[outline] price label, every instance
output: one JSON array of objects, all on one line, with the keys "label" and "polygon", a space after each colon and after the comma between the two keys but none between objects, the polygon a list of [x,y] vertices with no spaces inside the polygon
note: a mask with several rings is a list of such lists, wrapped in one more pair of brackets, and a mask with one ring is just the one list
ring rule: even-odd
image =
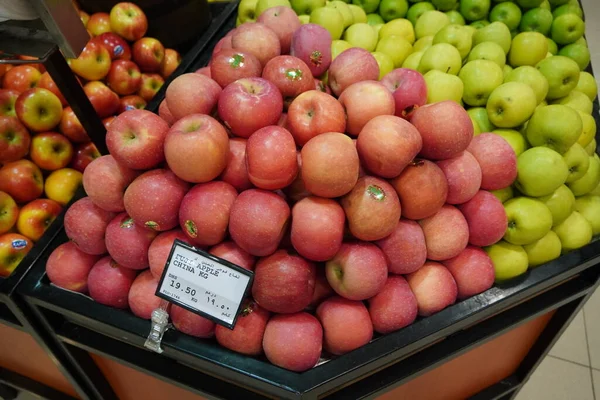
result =
[{"label": "price label", "polygon": [[253,273],[234,264],[188,245],[180,240],[175,240],[156,292],[157,296],[231,329],[234,327],[241,308],[242,302],[250,288],[253,278]]}]

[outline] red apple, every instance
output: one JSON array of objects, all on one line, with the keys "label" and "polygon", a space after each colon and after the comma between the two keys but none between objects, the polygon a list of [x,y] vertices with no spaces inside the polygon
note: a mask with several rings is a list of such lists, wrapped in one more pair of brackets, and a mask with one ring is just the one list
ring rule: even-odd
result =
[{"label": "red apple", "polygon": [[164,141],[169,128],[168,124],[161,118],[152,112],[144,110],[130,110],[118,116],[111,124],[106,134],[106,143],[109,151],[118,162],[132,169],[141,169],[141,170],[153,168],[164,160]]},{"label": "red apple", "polygon": [[221,180],[230,184],[240,192],[251,188],[252,184],[249,179],[246,161],[246,150],[247,140],[240,138],[231,138],[229,141],[229,149],[228,162],[220,178]]},{"label": "red apple", "polygon": [[3,76],[2,89],[13,90],[20,93],[37,86],[42,75],[40,71],[31,65],[18,65],[13,67]]},{"label": "red apple", "polygon": [[[385,178],[396,178],[415,157],[422,148],[422,140],[420,134],[410,123],[396,116],[382,115],[372,119],[363,126],[357,141],[357,149],[364,167],[375,174]],[[365,82],[354,84],[350,89]],[[343,98],[349,91],[345,91],[342,95]]]},{"label": "red apple", "polygon": [[0,235],[0,277],[8,277],[17,267],[23,259],[33,247],[33,243],[26,237],[16,233],[7,233]]},{"label": "red apple", "polygon": [[59,133],[51,132],[46,132],[35,135],[31,142],[30,157],[39,167],[45,170],[52,171],[67,167],[74,156],[74,150],[73,146],[65,136]]},{"label": "red apple", "polygon": [[170,169],[180,178],[189,182],[199,183],[211,181],[222,173],[226,166],[229,147],[229,141],[227,133],[221,124],[211,116],[200,114],[191,114],[177,121],[170,129],[165,139],[164,146],[164,153]]},{"label": "red apple", "polygon": [[377,61],[367,50],[357,47],[353,47],[342,52],[332,61],[328,73],[328,77],[329,85],[333,93],[338,96],[347,88],[354,83],[361,81],[368,80],[378,81],[379,76],[379,67]]},{"label": "red apple", "polygon": [[446,202],[450,204],[461,204],[467,202],[476,194],[480,187],[481,183],[482,173],[479,164],[473,155],[466,150],[457,156],[449,159],[438,161],[437,164],[444,173],[448,182],[448,192]]},{"label": "red apple", "polygon": [[336,293],[345,298],[352,300],[364,300],[372,297],[381,291],[385,284],[388,274],[388,268],[385,256],[381,250],[372,243],[364,242],[357,242],[353,243],[344,243],[339,251],[334,258],[327,262],[326,267],[327,280]]},{"label": "red apple", "polygon": [[313,77],[318,77],[324,74],[330,66],[332,54],[331,50],[332,38],[328,30],[316,24],[303,24],[295,30],[291,40],[290,55],[297,57],[304,61],[311,70]]},{"label": "red apple", "polygon": [[373,327],[368,310],[362,302],[349,300],[338,296],[334,296],[321,303],[317,309],[316,314],[322,324],[324,332],[324,349],[330,353],[336,355],[342,355],[365,345],[372,339],[373,333]]},{"label": "red apple", "polygon": [[161,64],[159,72],[164,79],[168,78],[177,68],[181,62],[181,56],[175,49],[166,48],[163,60]]},{"label": "red apple", "polygon": [[190,242],[203,246],[211,246],[222,242],[226,235],[229,222],[229,218],[232,206],[237,196],[237,193],[234,187],[227,183],[218,181],[205,183],[196,185],[183,197],[179,211],[179,224]]},{"label": "red apple", "polygon": [[427,103],[427,86],[422,74],[414,70],[406,68],[398,68],[388,73],[381,79],[381,83],[385,86],[392,92],[395,102],[395,115],[406,119],[417,108]]},{"label": "red apple", "polygon": [[141,73],[142,84],[137,94],[141,97],[148,102],[153,98],[160,89],[164,83],[164,79],[158,74],[154,73]]},{"label": "red apple", "polygon": [[34,88],[25,91],[18,96],[15,106],[17,115],[22,123],[29,129],[38,132],[49,131],[58,125],[61,120],[63,110],[62,105],[57,96],[47,89],[39,88]]},{"label": "red apple", "polygon": [[213,56],[220,52],[222,50],[227,49],[231,49],[232,47],[231,41],[232,37],[231,37],[235,32],[235,28],[231,30],[224,37],[219,40],[213,49],[213,50],[211,54]]},{"label": "red apple", "polygon": [[203,67],[195,71],[195,73],[201,74],[206,76],[210,78],[212,77],[211,75],[211,71],[210,64],[209,66]]},{"label": "red apple", "polygon": [[120,265],[126,268],[137,270],[147,269],[149,265],[148,251],[151,244],[157,233],[152,230],[146,228],[142,225],[136,224],[132,218],[125,213],[120,213],[110,221],[106,228],[105,241],[107,250],[110,256]]},{"label": "red apple", "polygon": [[169,109],[166,102],[166,99],[163,99],[160,104],[159,107],[158,112],[159,116],[169,124],[169,126],[172,126],[176,121]]},{"label": "red apple", "polygon": [[20,92],[15,90],[5,89],[0,89],[0,116],[5,117],[15,117],[17,116],[15,108],[15,104]]},{"label": "red apple", "polygon": [[122,267],[113,260],[109,255],[99,260],[91,269],[88,276],[88,288],[90,296],[97,302],[108,306],[120,309],[125,309],[129,307],[128,296],[132,284],[136,277],[137,271]]},{"label": "red apple", "polygon": [[504,235],[508,226],[507,216],[502,202],[495,196],[489,192],[481,190],[471,200],[459,206],[460,211],[462,212],[468,224],[469,230],[469,243],[475,246],[489,246],[499,241]]},{"label": "red apple", "polygon": [[59,127],[60,132],[64,134],[71,142],[76,143],[87,143],[91,141],[87,134],[71,107],[66,107],[62,113],[61,119]]},{"label": "red apple", "polygon": [[48,90],[55,94],[60,101],[63,107],[68,105],[66,100],[60,91],[58,87],[48,72],[44,72],[41,77],[38,83],[37,87],[43,88]]},{"label": "red apple", "polygon": [[481,188],[487,190],[497,190],[505,188],[513,184],[517,176],[517,158],[514,150],[503,137],[492,133],[483,133],[473,138],[471,143],[468,148],[469,152],[473,155],[480,165],[482,173],[482,177]]},{"label": "red apple", "polygon": [[127,212],[137,224],[148,229],[156,231],[166,231],[172,229],[178,225],[178,214],[181,202],[189,188],[189,184],[181,180],[171,171],[167,169],[156,169],[144,173],[135,179],[127,188],[124,195],[124,204]]},{"label": "red apple", "polygon": [[71,68],[76,74],[85,79],[91,81],[100,80],[106,77],[110,69],[111,63],[111,55],[104,45],[95,41],[89,41],[77,59],[69,59],[69,64]]},{"label": "red apple", "polygon": [[261,13],[257,20],[258,23],[262,23],[275,32],[280,42],[281,54],[288,54],[290,50],[292,37],[295,31],[302,25],[296,13],[290,7],[282,6],[278,6],[269,8]]},{"label": "red apple", "polygon": [[386,258],[390,272],[396,274],[406,274],[411,273],[417,270],[425,263],[427,256],[427,251],[424,234],[419,224],[415,221],[404,219],[400,219],[395,228],[390,235],[376,242],[377,246],[382,250]]},{"label": "red apple", "polygon": [[326,93],[330,95],[332,95],[331,89],[330,89],[328,85],[323,82],[322,80],[315,78],[314,77],[315,89],[316,90]]},{"label": "red apple", "polygon": [[92,268],[100,258],[100,256],[86,254],[78,249],[76,245],[72,242],[67,242],[60,245],[52,251],[46,263],[46,272],[50,281],[55,285],[70,290],[78,292],[86,293],[88,286],[88,276]]},{"label": "red apple", "polygon": [[211,79],[201,74],[189,73],[178,76],[172,81],[167,88],[165,96],[167,105],[176,121],[190,114],[205,114],[210,115],[215,108],[218,100],[221,93],[221,89],[217,83]]},{"label": "red apple", "polygon": [[9,232],[13,228],[16,223],[19,213],[19,209],[16,203],[12,197],[8,193],[0,191],[0,235]]},{"label": "red apple", "polygon": [[244,78],[257,77],[261,76],[262,68],[260,61],[251,53],[230,48],[225,48],[214,55],[210,62],[210,77],[216,81],[223,88],[236,80]]},{"label": "red apple", "polygon": [[288,109],[288,113],[287,124],[298,145],[303,146],[312,138],[323,133],[330,132],[345,132],[346,128],[346,117],[344,109],[340,103],[333,97],[325,93],[313,90],[302,93],[293,100]]},{"label": "red apple", "polygon": [[263,338],[267,322],[270,316],[269,312],[261,307],[253,301],[246,301],[233,329],[230,329],[220,325],[215,326],[215,336],[218,343],[222,346],[226,348],[239,353],[253,356],[260,355],[263,351]]},{"label": "red apple", "polygon": [[469,240],[469,228],[466,220],[460,211],[452,205],[445,205],[435,214],[425,219],[419,221],[424,234],[427,250],[427,258],[431,260],[440,261],[455,257],[466,248]]},{"label": "red apple", "polygon": [[428,261],[422,268],[406,277],[411,289],[414,294],[418,304],[418,312],[420,316],[429,316],[442,310],[456,301],[457,295],[457,285],[452,275],[447,268],[441,264],[436,262]]},{"label": "red apple", "polygon": [[152,312],[157,308],[158,308],[162,300],[158,297],[155,294],[158,284],[158,282],[147,269],[138,275],[131,286],[128,297],[129,306],[133,314],[140,318],[150,320]]},{"label": "red apple", "polygon": [[318,266],[315,284],[315,290],[309,308],[314,309],[322,302],[326,299],[336,294],[327,280],[325,268],[319,267]]},{"label": "red apple", "polygon": [[96,112],[100,118],[108,117],[116,113],[119,107],[119,96],[105,85],[104,83],[97,81],[93,81],[86,84],[83,89],[93,106]]},{"label": "red apple", "polygon": [[252,183],[257,187],[262,189],[273,190],[280,189],[286,187],[296,178],[298,171],[298,167],[295,142],[293,137],[286,129],[276,126],[268,126],[258,130],[249,137],[246,147],[246,160],[249,178]]},{"label": "red apple", "polygon": [[194,337],[203,338],[210,338],[214,336],[216,324],[212,321],[189,311],[183,308],[173,305],[170,310],[170,314],[171,320],[175,328],[181,332]]},{"label": "red apple", "polygon": [[19,121],[16,117],[0,116],[0,164],[16,161],[26,156],[29,151],[31,140],[28,130]]},{"label": "red apple", "polygon": [[135,42],[132,47],[132,56],[133,60],[139,67],[142,72],[159,72],[160,68],[165,56],[165,48],[159,40],[149,37],[143,37]]},{"label": "red apple", "polygon": [[[120,98],[119,103],[119,108],[117,112],[119,114],[129,110],[138,109],[145,109],[147,102],[141,97],[137,95],[129,95]],[[165,119],[162,115],[161,118]]]},{"label": "red apple", "polygon": [[110,32],[111,31],[109,14],[100,12],[90,15],[89,19],[86,25],[87,30],[94,36],[98,36],[106,32]]},{"label": "red apple", "polygon": [[111,32],[106,32],[97,36],[92,40],[102,44],[108,51],[111,58],[111,60],[131,60],[131,49],[129,45],[125,39],[115,33]]},{"label": "red apple", "polygon": [[350,192],[358,180],[359,160],[355,145],[349,137],[341,133],[332,132],[321,134],[308,141],[301,151],[302,162],[301,169],[302,178],[307,190],[317,196],[332,198],[342,196]]},{"label": "red apple", "polygon": [[[302,93],[310,90],[314,90],[314,86],[312,74],[305,62],[296,57],[285,55],[272,58],[265,66],[262,73],[262,77],[270,81],[278,88],[285,99],[292,99]],[[293,12],[290,8],[283,7]]]},{"label": "red apple", "polygon": [[129,41],[136,41],[144,36],[148,28],[148,21],[142,9],[136,5],[130,2],[122,2],[115,5],[110,12],[110,27],[112,31]]},{"label": "red apple", "polygon": [[375,117],[384,115],[393,116],[395,108],[393,96],[384,85],[375,81],[361,81],[348,86],[339,97],[339,101],[345,109],[347,120],[346,132],[357,137],[365,125]]},{"label": "red apple", "polygon": [[142,81],[140,70],[136,64],[132,61],[121,60],[117,60],[112,62],[109,72],[106,78],[107,84],[113,91],[119,95],[129,95],[138,91],[141,87]]},{"label": "red apple", "polygon": [[494,283],[495,277],[494,267],[492,261],[485,251],[477,247],[469,246],[455,258],[444,261],[443,263],[453,276],[456,282],[458,291],[458,299],[464,299],[476,295],[485,291],[492,287]]},{"label": "red apple", "polygon": [[94,160],[100,157],[100,153],[92,142],[89,143],[79,144],[75,147],[75,152],[73,157],[69,166],[74,169],[78,171],[83,173],[89,164]]},{"label": "red apple", "polygon": [[[128,185],[140,174],[136,171],[128,168],[120,164],[110,155],[106,155],[98,158],[91,162],[83,174],[83,185],[86,192],[92,202],[97,206],[104,210],[114,212],[120,212],[125,211],[123,196]],[[105,190],[108,186],[112,190]]]},{"label": "red apple", "polygon": [[238,246],[235,242],[229,241],[225,241],[209,249],[209,253],[213,255],[226,260],[236,265],[248,270],[253,271],[256,260],[256,258]]},{"label": "red apple", "polygon": [[105,236],[106,229],[111,220],[115,217],[115,213],[103,210],[95,205],[89,197],[84,197],[71,205],[65,213],[64,220],[65,233],[70,240],[77,245],[80,250],[88,254],[95,255],[100,255],[106,253]]},{"label": "red apple", "polygon": [[20,160],[4,164],[0,169],[0,190],[7,193],[18,203],[24,203],[29,202],[39,197],[43,192],[43,186],[44,182],[42,174],[38,166],[26,159]]},{"label": "red apple", "polygon": [[231,36],[232,48],[238,50],[250,53],[254,55],[264,67],[269,60],[281,54],[281,47],[279,38],[275,32],[266,25],[258,22],[254,23],[246,23],[241,25],[236,28],[236,32]]},{"label": "red apple", "polygon": [[151,243],[148,250],[148,257],[149,267],[152,274],[156,279],[160,279],[166,266],[169,255],[175,240],[177,239],[189,244],[192,244],[184,233],[179,229],[175,229],[158,234]]},{"label": "red apple", "polygon": [[[227,86],[220,94],[218,100],[218,110],[219,116],[234,135],[247,138],[261,128],[271,125],[276,125],[280,117],[283,110],[283,99],[281,94],[277,87],[271,82],[261,78],[243,78]],[[202,75],[195,74],[197,77]]]},{"label": "red apple", "polygon": [[403,328],[411,324],[416,319],[418,312],[417,300],[405,278],[401,276],[390,275],[381,291],[373,297],[368,300],[369,306],[369,312],[374,330],[379,333],[386,334]]},{"label": "red apple", "polygon": [[49,199],[35,199],[22,207],[19,213],[16,226],[19,233],[36,242],[40,239],[46,230],[58,216],[62,210],[60,204],[53,200]]},{"label": "red apple", "polygon": [[229,223],[229,232],[236,244],[249,253],[256,256],[266,256],[271,254],[276,250],[284,235],[289,222],[290,210],[285,200],[275,193],[259,189],[251,189],[243,192],[237,197],[231,209]]},{"label": "red apple", "polygon": [[108,130],[111,124],[116,118],[115,116],[112,116],[102,119],[102,122],[106,130]]}]

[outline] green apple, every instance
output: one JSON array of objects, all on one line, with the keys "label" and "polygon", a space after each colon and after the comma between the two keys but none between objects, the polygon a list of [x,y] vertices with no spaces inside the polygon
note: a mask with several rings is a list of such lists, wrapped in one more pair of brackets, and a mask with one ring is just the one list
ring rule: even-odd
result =
[{"label": "green apple", "polygon": [[407,0],[381,0],[379,7],[379,13],[385,21],[389,21],[400,18],[404,18],[407,14],[409,6]]},{"label": "green apple", "polygon": [[537,108],[531,117],[526,130],[526,137],[529,143],[533,146],[545,146],[561,154],[565,153],[578,139],[582,133],[583,125],[581,118],[577,111],[568,106],[557,104]]},{"label": "green apple", "polygon": [[574,14],[563,14],[554,19],[551,28],[551,38],[558,44],[563,45],[573,43],[583,36],[585,32],[585,24],[581,17]]},{"label": "green apple", "polygon": [[382,17],[378,14],[370,13],[372,14],[367,14],[367,23],[372,26],[382,24],[382,25],[386,23],[385,22]]},{"label": "green apple", "polygon": [[388,22],[380,29],[379,34],[379,40],[387,36],[393,36],[393,35],[402,37],[409,41],[412,45],[415,41],[415,31],[411,23],[406,19],[400,18]]},{"label": "green apple", "polygon": [[506,64],[505,64],[503,68],[503,74],[505,78],[514,70],[510,65]]},{"label": "green apple", "polygon": [[391,57],[385,53],[376,51],[371,53],[376,60],[378,64],[379,68],[379,81],[386,75],[394,69],[394,63]]},{"label": "green apple", "polygon": [[419,65],[422,57],[424,53],[423,51],[417,51],[419,52],[414,52],[408,56],[405,60],[402,65],[402,68],[406,68],[416,70],[418,70]]},{"label": "green apple", "polygon": [[573,42],[573,44],[578,44],[588,46],[587,41],[585,38],[585,37],[582,36],[582,37],[577,40],[578,41]]},{"label": "green apple", "polygon": [[482,133],[481,129],[478,124],[477,121],[470,117],[473,127],[473,136],[476,136]]},{"label": "green apple", "polygon": [[597,83],[593,75],[585,71],[581,71],[578,83],[576,87],[576,90],[581,92],[585,94],[589,97],[591,101],[595,100],[598,92]]},{"label": "green apple", "polygon": [[460,78],[457,76],[445,73],[438,70],[432,70],[423,75],[427,86],[427,101],[429,104],[447,100],[451,100],[460,104],[463,94],[464,86]]},{"label": "green apple", "polygon": [[508,54],[511,46],[512,37],[509,28],[504,24],[500,22],[493,22],[487,26],[477,30],[473,36],[473,46],[477,45],[484,42],[494,42],[498,44],[503,50],[505,54]]},{"label": "green apple", "polygon": [[539,197],[546,196],[554,192],[557,188],[565,183],[569,174],[568,167],[561,155],[555,151],[545,147],[533,147],[522,153],[517,159],[517,166],[518,174],[516,182],[516,188],[522,193],[528,196]]},{"label": "green apple", "polygon": [[590,156],[594,155],[596,153],[596,149],[597,143],[595,139],[594,139],[585,147],[586,153]]},{"label": "green apple", "polygon": [[600,233],[600,196],[594,195],[588,195],[577,198],[575,202],[575,210],[581,214],[591,225],[594,237]]},{"label": "green apple", "polygon": [[480,59],[492,61],[498,64],[502,68],[506,65],[506,56],[500,45],[494,42],[483,42],[474,46],[469,55],[467,59],[468,61],[472,61]]},{"label": "green apple", "polygon": [[502,128],[511,128],[519,126],[529,119],[534,112],[537,105],[536,95],[533,90],[526,84],[519,82],[509,82],[501,85],[492,91],[488,99],[486,107],[490,121],[496,126]]},{"label": "green apple", "polygon": [[375,25],[371,25],[377,34],[379,38],[379,33],[380,29],[385,25],[383,24],[377,24]]},{"label": "green apple", "polygon": [[336,58],[339,54],[348,49],[352,48],[352,45],[348,42],[344,40],[333,40],[331,45],[332,55],[332,60]]},{"label": "green apple", "polygon": [[556,99],[567,96],[577,85],[579,80],[580,72],[578,64],[573,60],[567,57],[558,55],[543,60],[535,67],[547,78],[549,85],[549,89],[547,97],[550,100]]},{"label": "green apple", "polygon": [[585,70],[589,66],[591,58],[590,51],[586,45],[573,43],[565,46],[558,52],[559,55],[568,57],[574,60],[578,65],[581,71]]},{"label": "green apple", "polygon": [[589,193],[597,187],[600,182],[600,160],[597,155],[594,155],[589,157],[590,162],[589,167],[585,175],[581,178],[573,182],[566,184],[571,190],[576,197],[583,196]]},{"label": "green apple", "polygon": [[419,19],[421,15],[427,11],[435,10],[435,6],[429,2],[419,2],[410,6],[407,13],[406,17],[414,26],[417,20]]},{"label": "green apple", "polygon": [[501,241],[484,249],[492,261],[495,272],[495,281],[499,283],[515,278],[525,273],[528,268],[528,257],[526,252],[522,246],[514,245],[504,241]]},{"label": "green apple", "polygon": [[497,128],[490,122],[486,108],[482,107],[473,107],[475,108],[470,108],[467,112],[471,118],[475,120],[478,124],[482,132],[491,132]]},{"label": "green apple", "polygon": [[424,74],[432,70],[438,70],[453,75],[457,75],[461,68],[462,64],[462,59],[458,50],[450,44],[446,43],[437,43],[439,44],[434,44],[424,52],[423,56],[419,65],[418,71]]},{"label": "green apple", "polygon": [[537,241],[524,246],[523,247],[527,254],[530,268],[542,265],[558,258],[561,254],[562,245],[558,236],[555,232],[551,230],[543,237]]},{"label": "green apple", "polygon": [[384,37],[377,43],[376,50],[377,51],[385,54],[392,60],[394,68],[400,68],[408,57],[413,51],[413,46],[411,46],[410,42],[403,37],[393,35]]},{"label": "green apple", "polygon": [[348,27],[344,33],[343,38],[346,42],[350,43],[352,47],[357,47],[362,48],[370,52],[375,50],[378,40],[378,36],[373,27],[366,23],[355,23]]},{"label": "green apple", "polygon": [[257,17],[256,12],[255,14],[256,7],[258,0],[241,0],[238,6],[238,18],[241,23],[250,22],[255,22]]},{"label": "green apple", "polygon": [[529,146],[524,137],[519,131],[511,129],[497,129],[492,132],[504,138],[514,150],[517,157],[530,147]]},{"label": "green apple", "polygon": [[593,227],[584,216],[575,210],[565,221],[553,229],[558,236],[561,242],[562,250],[563,254],[576,249],[583,247],[591,242],[593,235]]},{"label": "green apple", "polygon": [[490,22],[487,20],[479,20],[473,22],[469,25],[477,30],[478,30],[490,25]]},{"label": "green apple", "polygon": [[236,18],[235,26],[237,27],[241,25],[242,25],[242,23],[239,18],[239,16],[237,17]]},{"label": "green apple", "polygon": [[273,7],[278,6],[283,6],[292,8],[289,0],[258,0],[256,5],[255,12],[256,18],[257,18],[266,10]]},{"label": "green apple", "polygon": [[538,7],[543,3],[543,0],[516,0],[516,3],[522,8],[526,9]]},{"label": "green apple", "polygon": [[348,6],[352,12],[353,18],[354,23],[368,23],[367,16],[364,10],[360,7],[356,5],[352,4],[348,4]]},{"label": "green apple", "polygon": [[542,0],[541,5],[540,3],[539,8],[548,9],[546,10],[551,10],[552,8],[549,1],[547,0]]},{"label": "green apple", "polygon": [[592,114],[593,104],[591,100],[583,93],[577,90],[573,90],[565,97],[556,100],[551,103],[556,104],[560,104],[568,106],[574,109],[590,115]]},{"label": "green apple", "polygon": [[505,188],[497,190],[491,191],[489,192],[491,193],[503,203],[509,200],[514,197],[514,191],[512,186],[510,186]]},{"label": "green apple", "polygon": [[466,22],[465,21],[465,20],[460,13],[456,10],[450,10],[452,11],[447,11],[446,14],[449,18],[452,25],[453,24],[464,26]]},{"label": "green apple", "polygon": [[458,0],[431,0],[431,2],[435,7],[437,9],[441,11],[446,11],[453,10],[458,6],[459,2]]},{"label": "green apple", "polygon": [[522,13],[520,8],[515,4],[511,2],[504,2],[498,4],[494,6],[490,13],[489,19],[491,23],[496,21],[504,23],[511,30],[517,29],[522,17]]},{"label": "green apple", "polygon": [[298,17],[300,21],[302,24],[306,24],[310,23],[310,15],[298,15]]},{"label": "green apple", "polygon": [[508,58],[510,65],[516,68],[517,67],[526,65],[531,66],[535,66],[542,60],[545,58],[548,52],[548,43],[545,36],[538,32],[524,32],[514,36]]},{"label": "green apple", "polygon": [[549,3],[553,9],[554,9],[562,5],[569,3],[572,0],[548,0]]},{"label": "green apple", "polygon": [[548,52],[553,55],[557,55],[559,50],[558,49],[558,45],[550,38],[546,38],[546,39],[548,43]]},{"label": "green apple", "polygon": [[552,215],[553,227],[563,222],[571,213],[574,210],[575,198],[570,189],[566,185],[561,185],[552,193],[546,196],[537,198],[544,203],[549,209]]},{"label": "green apple", "polygon": [[520,82],[526,84],[532,88],[536,96],[537,104],[540,104],[545,99],[548,92],[549,85],[547,80],[541,72],[532,66],[522,66],[517,68],[516,68],[507,74],[504,79],[504,82]]},{"label": "green apple", "polygon": [[583,177],[587,171],[589,167],[590,158],[585,149],[585,148],[578,143],[575,143],[563,156],[564,159],[569,169],[569,175],[566,182],[569,183],[573,182]]},{"label": "green apple", "polygon": [[439,30],[446,26],[450,24],[450,20],[448,16],[444,13],[436,10],[427,11],[420,16],[417,20],[415,26],[415,33],[417,39],[421,38],[425,36],[432,36],[436,34]]},{"label": "green apple", "polygon": [[376,12],[379,6],[380,2],[379,0],[352,0],[352,3],[362,8],[367,14]]},{"label": "green apple", "polygon": [[298,15],[310,15],[314,10],[318,8],[325,7],[326,0],[290,0],[292,8]]},{"label": "green apple", "polygon": [[472,43],[472,35],[462,25],[454,25],[450,24],[443,28],[435,34],[432,42],[434,45],[440,43],[447,43],[455,47],[459,52],[462,59],[465,59],[468,55],[471,49]]},{"label": "green apple", "polygon": [[485,106],[492,91],[503,83],[503,71],[496,63],[486,60],[476,60],[466,63],[460,71],[459,76],[464,85],[463,101],[470,106]]},{"label": "green apple", "polygon": [[334,8],[338,10],[342,16],[344,25],[344,28],[347,28],[354,23],[354,19],[353,14],[349,6],[344,1],[338,0],[335,0],[326,2],[326,7]]},{"label": "green apple", "polygon": [[535,8],[527,11],[522,17],[520,23],[519,28],[521,32],[538,32],[544,35],[548,35],[551,29],[553,18],[552,14],[549,10],[541,8]]},{"label": "green apple", "polygon": [[432,46],[434,36],[425,36],[416,41],[413,46],[413,51],[424,51],[428,48]]},{"label": "green apple", "polygon": [[575,4],[571,3],[569,3],[560,6],[554,9],[552,13],[553,17],[556,18],[564,14],[574,14],[581,18],[583,18],[583,11],[580,6],[576,3]]},{"label": "green apple", "polygon": [[600,183],[595,189],[587,194],[588,195],[600,196]]},{"label": "green apple", "polygon": [[331,35],[333,40],[337,40],[340,39],[344,30],[344,25],[343,18],[341,14],[338,9],[329,7],[324,7],[313,10],[310,16],[310,23],[316,24],[321,26],[325,28]]},{"label": "green apple", "polygon": [[577,110],[581,118],[583,127],[582,132],[580,136],[577,141],[580,144],[585,147],[595,138],[596,130],[596,122],[594,117],[589,114],[581,112],[582,111]]},{"label": "green apple", "polygon": [[524,245],[532,243],[540,239],[548,233],[552,227],[552,214],[546,205],[541,201],[527,197],[516,197],[505,202],[504,206],[506,213],[508,222],[508,226],[503,239],[511,244],[520,245]]},{"label": "green apple", "polygon": [[466,20],[471,21],[475,21],[485,19],[488,15],[491,5],[490,0],[461,0],[459,8],[460,12]]}]

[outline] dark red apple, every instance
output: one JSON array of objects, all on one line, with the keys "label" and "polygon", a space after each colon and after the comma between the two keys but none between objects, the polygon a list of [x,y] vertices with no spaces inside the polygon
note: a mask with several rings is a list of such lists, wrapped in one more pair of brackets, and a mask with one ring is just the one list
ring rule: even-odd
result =
[{"label": "dark red apple", "polygon": [[216,81],[223,88],[239,79],[261,76],[262,68],[260,61],[255,56],[250,53],[230,48],[226,48],[213,55],[210,64],[210,77]]},{"label": "dark red apple", "polygon": [[114,308],[125,309],[129,307],[128,297],[130,289],[137,275],[137,271],[123,267],[118,264],[109,256],[105,256],[96,263],[90,271],[88,277],[88,289],[90,296],[97,302]]},{"label": "dark red apple", "polygon": [[299,58],[307,64],[315,78],[319,77],[327,71],[331,63],[332,54],[331,50],[332,38],[328,30],[316,24],[304,24],[296,29],[292,37],[290,49],[290,55],[294,56]]},{"label": "dark red apple", "polygon": [[388,73],[381,79],[381,83],[385,85],[392,93],[395,101],[395,115],[399,117],[407,119],[415,109],[427,103],[427,86],[422,74],[417,71],[407,68],[398,68]]}]

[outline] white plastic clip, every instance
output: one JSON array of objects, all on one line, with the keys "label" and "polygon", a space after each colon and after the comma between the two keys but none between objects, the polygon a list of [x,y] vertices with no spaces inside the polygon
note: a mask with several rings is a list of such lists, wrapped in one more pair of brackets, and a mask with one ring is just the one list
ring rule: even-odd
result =
[{"label": "white plastic clip", "polygon": [[164,300],[162,300],[158,308],[154,309],[151,315],[151,329],[144,346],[149,349],[160,354],[164,351],[161,347],[161,343],[164,333],[169,327],[169,314],[167,311],[170,303]]}]

